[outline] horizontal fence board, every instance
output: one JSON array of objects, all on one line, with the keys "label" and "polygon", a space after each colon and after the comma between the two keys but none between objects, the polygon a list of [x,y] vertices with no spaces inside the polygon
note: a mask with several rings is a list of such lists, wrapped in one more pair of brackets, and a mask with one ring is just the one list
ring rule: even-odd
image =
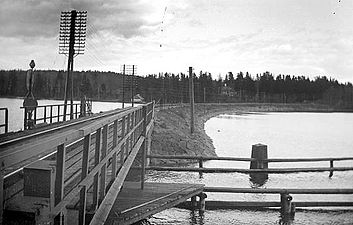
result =
[{"label": "horizontal fence board", "polygon": [[[233,161],[261,161],[253,158],[229,157],[219,157],[201,156],[179,155],[147,155],[148,158],[165,159],[180,159],[201,160],[216,160]],[[310,162],[329,161],[336,161],[353,160],[353,157],[336,157],[332,158],[327,157],[323,158],[278,158],[266,159],[260,160],[263,162]]]},{"label": "horizontal fence board", "polygon": [[242,188],[220,187],[205,187],[204,190],[206,192],[215,192],[236,193],[250,193],[271,194],[278,194],[282,193],[297,194],[353,194],[353,189],[294,189],[272,188],[261,189],[249,188]]},{"label": "horizontal fence board", "polygon": [[[211,201],[206,200],[206,209],[210,210],[221,209],[233,209],[250,208],[254,208],[258,209],[260,208],[281,207],[281,202],[269,201],[217,201],[209,200]],[[328,202],[324,201],[318,202],[314,202],[310,201],[306,202],[297,202],[293,201],[296,207],[353,207],[353,202]],[[191,208],[191,203],[192,202],[188,201],[178,205],[178,207],[185,208]]]},{"label": "horizontal fence board", "polygon": [[338,171],[348,171],[353,170],[353,167],[336,167],[332,168],[328,167],[303,168],[282,168],[260,169],[251,169],[229,168],[199,168],[177,167],[164,167],[154,166],[150,166],[145,169],[149,170],[164,171],[188,172],[192,172],[215,173],[244,173],[248,174],[253,173],[287,173],[310,172],[315,172]]}]

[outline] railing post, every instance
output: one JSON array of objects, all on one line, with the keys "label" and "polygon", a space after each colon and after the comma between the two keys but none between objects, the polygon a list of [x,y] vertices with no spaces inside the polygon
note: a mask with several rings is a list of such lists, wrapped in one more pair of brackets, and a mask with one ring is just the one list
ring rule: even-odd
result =
[{"label": "railing post", "polygon": [[0,165],[0,225],[4,224],[3,223],[3,216],[4,204],[3,206],[4,200],[4,186],[3,188],[4,182],[4,178],[3,165]]},{"label": "railing post", "polygon": [[[58,118],[57,122],[61,121],[60,120],[60,105],[57,105],[57,111],[58,113],[57,118]],[[64,119],[63,121],[65,121]],[[65,117],[65,116],[64,115],[64,117]]]},{"label": "railing post", "polygon": [[[334,169],[332,168],[334,167],[333,160],[330,160],[330,169]],[[330,170],[329,178],[330,176],[330,179],[333,175],[333,170]]]},{"label": "railing post", "polygon": [[147,107],[145,106],[144,105],[142,110],[143,122],[143,128],[142,135],[144,138],[143,145],[140,147],[142,147],[141,162],[141,189],[144,189],[145,172],[146,168],[146,156],[147,138],[146,140],[147,134]]},{"label": "railing post", "polygon": [[[122,143],[120,151],[120,162],[121,166],[122,166],[124,162],[124,157],[125,159],[124,155],[125,145],[126,141],[125,143]],[[121,126],[121,140],[123,140],[125,136],[125,116],[122,117]]]},{"label": "railing post", "polygon": [[8,133],[8,125],[9,127],[8,118],[8,110],[9,109],[5,108],[5,133]]},{"label": "railing post", "polygon": [[47,109],[47,106],[44,106],[44,121],[42,122],[46,123],[47,111],[46,113]]},{"label": "railing post", "polygon": [[[64,178],[65,166],[65,162],[66,148],[64,144],[62,144],[57,147],[56,166],[55,180],[54,195],[54,206],[56,206],[62,199],[64,195]],[[58,225],[63,223],[62,218],[63,220],[63,212],[61,212],[56,216],[55,220],[59,221]]]},{"label": "railing post", "polygon": [[37,108],[36,108],[32,111],[34,111],[34,116],[33,121],[34,119],[34,126],[36,124],[37,120]]},{"label": "railing post", "polygon": [[115,120],[113,126],[113,138],[112,147],[112,151],[114,151],[112,158],[112,170],[111,181],[113,182],[115,179],[117,171],[117,150],[115,149],[117,145],[117,141],[118,135],[117,136],[118,128],[118,120]]},{"label": "railing post", "polygon": [[[128,137],[127,138],[125,143],[126,151],[125,155],[128,156],[130,151],[129,148],[131,147],[130,145],[131,143],[130,138],[131,140],[131,135]],[[131,126],[130,128],[131,114],[128,114],[127,116],[127,120],[126,123],[127,121],[126,125],[127,123],[126,128],[126,133],[129,133]]]},{"label": "railing post", "polygon": [[[89,153],[91,137],[91,134],[85,135],[82,154],[82,166],[81,179],[82,181],[86,177],[88,173],[89,159]],[[88,186],[82,186],[80,191],[80,195],[79,214],[79,221],[78,219],[79,225],[83,225],[85,224],[86,210],[87,187]]]},{"label": "railing post", "polygon": [[53,107],[51,104],[50,109],[50,124],[52,124],[53,120],[52,121],[53,117],[52,119],[53,115]]},{"label": "railing post", "polygon": [[[99,191],[99,171],[95,174],[93,184],[93,200],[92,207],[93,209],[97,209],[98,205]],[[101,140],[100,142],[101,136],[101,128],[100,128],[96,130],[95,142],[95,146],[94,165],[96,166],[99,164],[100,160],[100,148]]]},{"label": "railing post", "polygon": [[[101,171],[100,188],[99,203],[102,202],[105,196],[106,192],[106,163],[102,166]],[[108,138],[108,125],[104,125],[102,135],[102,142],[101,157],[101,161],[106,157],[108,144],[107,142]]]}]

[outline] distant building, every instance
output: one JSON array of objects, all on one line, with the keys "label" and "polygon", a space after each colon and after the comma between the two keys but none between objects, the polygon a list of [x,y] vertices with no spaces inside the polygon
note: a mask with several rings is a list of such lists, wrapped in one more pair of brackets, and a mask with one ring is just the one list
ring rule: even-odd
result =
[{"label": "distant building", "polygon": [[134,97],[134,102],[137,103],[144,103],[145,101],[143,97],[139,94],[136,94]]}]

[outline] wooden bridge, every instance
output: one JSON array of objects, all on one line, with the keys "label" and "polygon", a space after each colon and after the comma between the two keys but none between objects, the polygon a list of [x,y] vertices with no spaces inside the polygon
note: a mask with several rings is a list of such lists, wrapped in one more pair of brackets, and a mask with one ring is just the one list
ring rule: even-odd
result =
[{"label": "wooden bridge", "polygon": [[[145,168],[148,162],[145,157],[150,152],[151,134],[153,129],[154,113],[154,103],[149,103],[138,107],[115,110],[86,117],[79,118],[23,132],[5,135],[1,138],[0,163],[1,167],[0,180],[0,214],[2,223],[24,224],[131,224],[163,210],[176,205],[202,192],[204,185],[184,184],[173,185],[144,182]],[[131,166],[138,167],[138,175],[129,174]],[[135,182],[127,182],[131,178]]]},{"label": "wooden bridge", "polygon": [[[124,224],[130,224],[139,221],[168,208],[176,206],[194,209],[202,209],[256,207],[281,207],[282,211],[289,211],[293,208],[289,194],[353,194],[353,189],[266,189],[207,187],[201,184],[189,184],[145,183],[145,170],[189,171],[201,173],[214,172],[236,172],[254,174],[330,171],[330,176],[335,171],[353,170],[353,167],[334,167],[333,162],[341,160],[352,160],[353,158],[338,158],[304,159],[304,161],[329,161],[331,167],[311,169],[269,169],[266,165],[273,162],[300,161],[300,159],[283,159],[212,157],[186,156],[158,156],[150,154],[151,135],[153,128],[155,107],[153,102],[132,108],[120,109],[57,123],[44,127],[40,127],[19,133],[5,135],[0,140],[0,220],[2,224]],[[281,202],[234,202],[206,201],[206,192],[281,194]],[[151,167],[148,162],[153,158],[188,159],[199,161],[199,168],[171,167]],[[246,161],[257,166],[250,169],[224,168],[204,168],[202,162],[206,160],[221,160]],[[340,202],[302,203],[298,202],[297,206],[303,207],[310,206],[353,206],[353,202]],[[52,117],[52,108],[48,114]],[[44,121],[48,120],[44,114]]]}]

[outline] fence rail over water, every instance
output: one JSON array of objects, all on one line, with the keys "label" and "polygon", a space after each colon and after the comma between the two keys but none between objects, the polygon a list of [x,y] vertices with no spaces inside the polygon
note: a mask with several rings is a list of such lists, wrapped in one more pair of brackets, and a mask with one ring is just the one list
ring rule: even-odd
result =
[{"label": "fence rail over water", "polygon": [[[146,169],[152,170],[163,171],[179,171],[188,172],[211,173],[232,173],[236,172],[241,173],[287,173],[310,172],[322,172],[329,171],[331,176],[333,175],[333,171],[348,171],[353,170],[353,167],[334,167],[334,161],[353,161],[353,157],[336,157],[314,158],[282,158],[264,159],[252,158],[230,157],[217,157],[199,156],[177,155],[147,155],[148,158],[153,159],[166,159],[175,160],[180,159],[196,161],[198,162],[199,168],[191,167],[169,167],[151,166]],[[268,163],[287,162],[329,162],[329,167],[320,167],[286,168],[270,168],[256,169],[234,168],[205,168],[202,162],[210,160],[232,161],[251,162],[256,162],[260,164],[267,162]]]}]

